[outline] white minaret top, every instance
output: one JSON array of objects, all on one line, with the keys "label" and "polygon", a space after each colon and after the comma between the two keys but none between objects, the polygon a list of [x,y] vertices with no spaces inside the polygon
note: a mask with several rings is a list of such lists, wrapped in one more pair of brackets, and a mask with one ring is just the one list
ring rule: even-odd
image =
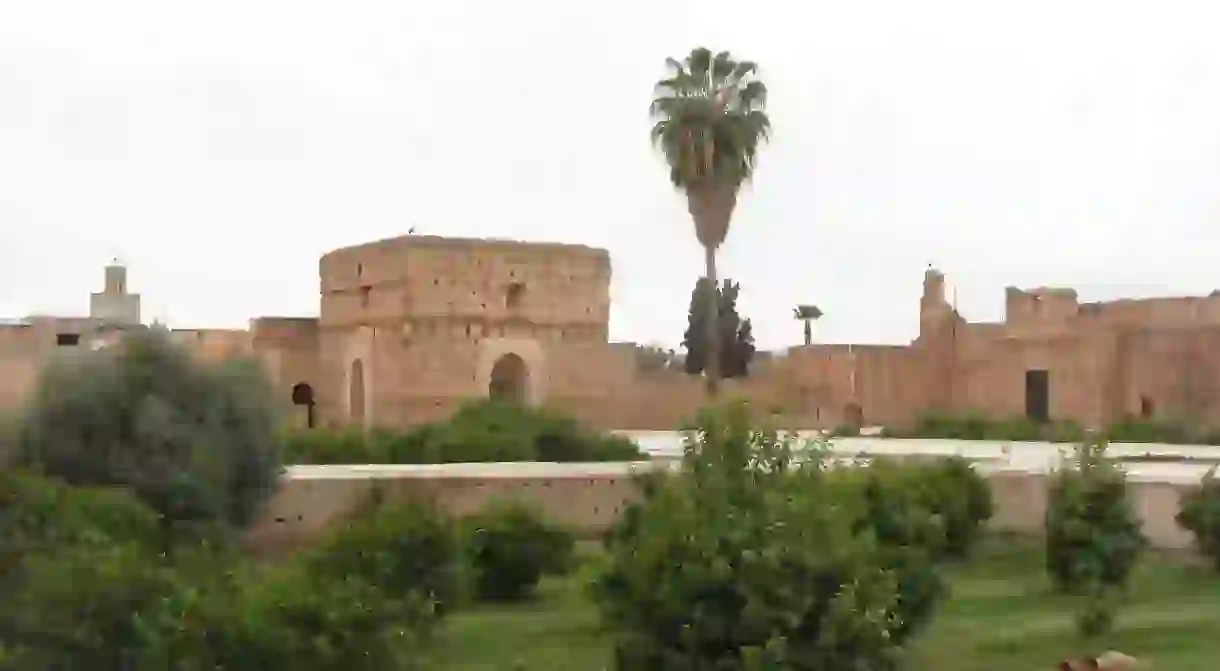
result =
[{"label": "white minaret top", "polygon": [[90,311],[90,318],[117,325],[132,325],[141,323],[141,304],[140,295],[129,293],[127,283],[127,269],[116,256],[112,262],[104,267],[104,283],[103,292],[91,294]]},{"label": "white minaret top", "polygon": [[104,268],[105,278],[104,289],[104,293],[115,295],[122,295],[126,294],[126,267],[116,258]]}]

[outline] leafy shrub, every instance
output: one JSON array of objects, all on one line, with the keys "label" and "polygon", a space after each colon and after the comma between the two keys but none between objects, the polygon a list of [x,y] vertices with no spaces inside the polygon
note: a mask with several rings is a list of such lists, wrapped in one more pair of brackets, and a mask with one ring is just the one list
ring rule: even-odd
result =
[{"label": "leafy shrub", "polygon": [[183,589],[147,619],[149,634],[140,651],[141,668],[172,668],[184,671],[206,671],[214,669],[342,669],[365,670],[418,668],[411,665],[432,616],[427,602],[415,596],[397,600],[361,576],[320,580],[299,566],[291,565],[262,574],[248,572],[211,592]]},{"label": "leafy shrub", "polygon": [[960,416],[937,413],[926,413],[919,415],[911,425],[906,427],[886,427],[881,434],[885,437],[973,440],[1023,441],[1078,442],[1083,436],[1083,430],[1077,423],[1070,421],[1035,422],[1025,417],[991,419],[979,412],[970,412]]},{"label": "leafy shrub", "polygon": [[1079,445],[1076,464],[1059,470],[1051,476],[1046,523],[1046,557],[1048,571],[1055,587],[1062,592],[1087,595],[1088,599],[1078,622],[1084,635],[1095,635],[1113,622],[1113,609],[1117,600],[1113,594],[1124,591],[1141,551],[1147,545],[1139,521],[1127,497],[1127,485],[1124,473],[1104,457],[1105,439],[1094,436]]},{"label": "leafy shrub", "polygon": [[1125,584],[1146,542],[1137,517],[1127,497],[1125,474],[1104,457],[1105,441],[1095,437],[1080,445],[1076,464],[1058,471],[1051,477],[1046,521],[1048,569],[1054,583],[1061,591],[1070,592],[1093,585],[1117,586]]},{"label": "leafy shrub", "polygon": [[266,381],[252,364],[237,361],[208,367],[195,361],[157,329],[127,334],[119,347],[101,350],[55,364],[45,371],[19,426],[19,461],[75,485],[127,485],[168,520],[214,520],[239,526],[247,524],[274,490],[280,474],[275,428],[276,418]]},{"label": "leafy shrub", "polygon": [[967,557],[971,549],[995,511],[991,489],[986,479],[975,471],[969,460],[955,456],[935,460],[916,469],[920,503],[941,520],[944,533],[944,552],[947,556],[960,559]]},{"label": "leafy shrub", "polygon": [[465,554],[473,575],[475,593],[478,598],[489,601],[517,601],[530,597],[544,574],[560,574],[570,569],[576,543],[571,533],[547,522],[537,511],[519,504],[497,505],[463,521]]},{"label": "leafy shrub", "polygon": [[840,492],[815,459],[797,468],[799,446],[772,431],[753,430],[745,406],[734,406],[725,415],[705,411],[697,428],[688,434],[683,472],[648,479],[643,500],[631,507],[607,540],[607,558],[593,591],[604,617],[616,635],[616,665],[622,669],[642,670],[850,668],[876,670],[895,668],[900,648],[894,637],[897,602],[895,578],[885,566],[872,535],[854,530],[852,516],[842,514]]},{"label": "leafy shrub", "polygon": [[363,511],[302,558],[306,572],[319,581],[334,581],[355,575],[378,587],[391,598],[407,601],[419,596],[439,616],[461,597],[460,547],[457,530],[452,521],[431,506],[417,502],[389,503],[373,499]]},{"label": "leafy shrub", "polygon": [[835,497],[841,513],[853,520],[853,530],[858,534],[867,534],[878,542],[877,558],[881,565],[893,573],[897,589],[896,617],[890,632],[895,642],[902,643],[930,621],[936,604],[945,592],[945,584],[936,569],[935,561],[942,553],[945,543],[944,521],[926,505],[921,469],[878,458],[868,467],[836,471],[830,477],[841,487]]},{"label": "leafy shrub", "polygon": [[832,437],[859,437],[861,434],[861,427],[851,423],[846,423],[835,426],[828,434]]},{"label": "leafy shrub", "polygon": [[1216,478],[1214,466],[1204,477],[1201,483],[1184,494],[1181,499],[1180,509],[1176,517],[1178,525],[1194,534],[1196,543],[1203,555],[1211,559],[1217,569],[1220,570],[1220,479]]},{"label": "leafy shrub", "polygon": [[[158,515],[125,490],[102,488],[78,488],[67,486],[61,481],[27,473],[11,471],[0,473],[0,566],[14,566],[25,554],[42,551],[52,551],[79,544],[107,545],[123,542],[134,542],[156,549],[160,528]],[[0,580],[5,576],[0,570]]]},{"label": "leafy shrub", "polygon": [[291,433],[285,440],[286,460],[292,463],[432,463],[550,461],[561,462],[628,461],[646,458],[632,441],[623,437],[586,430],[573,420],[550,411],[502,402],[482,400],[465,404],[446,422],[422,425],[403,433],[381,430],[367,433],[348,431],[331,432],[315,430]]},{"label": "leafy shrub", "polygon": [[71,545],[58,551],[44,551],[23,556],[20,565],[20,581],[11,581],[0,609],[0,637],[16,659],[13,668],[127,668],[138,654],[144,640],[138,613],[154,608],[163,597],[173,591],[173,573],[158,556],[133,543]]},{"label": "leafy shrub", "polygon": [[1107,438],[1112,442],[1182,444],[1191,442],[1190,432],[1185,424],[1166,421],[1158,421],[1127,417],[1111,425],[1107,430]]},{"label": "leafy shrub", "polygon": [[371,457],[370,451],[376,443],[366,438],[363,429],[313,429],[309,430],[290,430],[284,433],[282,439],[282,457],[286,464],[325,464],[380,463],[385,459]]}]

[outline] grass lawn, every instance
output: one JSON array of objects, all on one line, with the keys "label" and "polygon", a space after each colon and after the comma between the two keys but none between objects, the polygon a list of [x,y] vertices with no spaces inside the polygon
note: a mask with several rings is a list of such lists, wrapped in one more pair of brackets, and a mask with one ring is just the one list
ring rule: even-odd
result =
[{"label": "grass lawn", "polygon": [[[1074,635],[1074,600],[1050,594],[1038,547],[1027,542],[992,539],[969,565],[948,568],[952,590],[930,627],[912,644],[910,669],[921,671],[1033,671],[1050,668],[1066,654],[1098,653],[1110,647],[1152,662],[1153,668],[1177,671],[1213,671],[1220,668],[1220,575],[1175,561],[1149,556],[1135,579],[1130,602],[1120,612],[1116,634],[1098,643],[1081,643]],[[462,670],[594,671],[609,668],[609,643],[598,628],[597,612],[583,597],[581,576],[545,584],[538,602],[513,607],[481,608],[455,615],[444,627],[427,668]]]}]

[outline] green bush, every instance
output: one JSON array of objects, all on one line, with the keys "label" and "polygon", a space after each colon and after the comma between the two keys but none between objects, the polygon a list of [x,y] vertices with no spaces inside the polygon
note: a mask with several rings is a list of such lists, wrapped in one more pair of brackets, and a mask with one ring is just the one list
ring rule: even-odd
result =
[{"label": "green bush", "polygon": [[[407,516],[399,507],[370,517],[361,531],[345,529],[318,551],[285,566],[260,570],[244,561],[231,545],[180,542],[167,553],[167,539],[155,513],[124,490],[79,488],[30,474],[4,473],[0,475],[0,648],[5,653],[0,668],[35,669],[177,669],[181,671],[257,668],[408,668],[418,646],[435,621],[434,598],[442,589],[444,571],[457,563],[457,546],[452,527],[431,513]],[[428,569],[421,564],[444,557],[444,569]]]},{"label": "green bush", "polygon": [[986,479],[975,470],[969,460],[956,456],[937,459],[930,463],[921,465],[915,469],[919,490],[919,502],[942,521],[944,533],[944,552],[947,556],[958,559],[966,558],[994,513],[994,504],[991,489]]},{"label": "green bush", "polygon": [[377,442],[366,438],[362,429],[313,429],[309,430],[290,430],[284,433],[282,439],[282,456],[284,463],[293,465],[304,464],[345,464],[379,463],[385,460],[373,457],[369,452]]},{"label": "green bush", "polygon": [[571,533],[544,520],[537,511],[519,504],[496,505],[463,521],[465,554],[472,573],[475,594],[481,600],[497,602],[524,600],[532,595],[542,577],[547,574],[562,574],[571,568],[576,541]]},{"label": "green bush", "polygon": [[208,537],[186,538],[176,532],[168,535],[157,514],[128,491],[116,488],[72,487],[58,480],[21,472],[0,473],[0,648],[6,649],[12,660],[0,668],[140,668],[135,662],[154,633],[146,618],[164,602],[187,588],[180,565],[196,568],[194,576],[223,575],[224,562],[233,561],[231,546],[209,546]]},{"label": "green bush", "polygon": [[1011,441],[1077,442],[1083,437],[1083,430],[1077,423],[1070,421],[1035,422],[1025,417],[1015,417],[992,419],[977,411],[972,411],[959,416],[934,412],[919,414],[910,426],[885,427],[883,437],[939,439]]},{"label": "green bush", "polygon": [[859,437],[861,434],[861,427],[850,423],[846,423],[835,426],[828,434],[832,437],[841,437],[845,438],[850,437]]},{"label": "green bush", "polygon": [[[119,489],[70,487],[58,480],[27,473],[9,471],[0,473],[0,566],[15,566],[25,554],[44,551],[51,551],[81,544],[106,545],[125,542],[133,542],[154,549],[159,548],[161,526],[157,514],[128,492]],[[0,570],[0,581],[6,573]]]},{"label": "green bush", "polygon": [[461,555],[457,528],[453,522],[434,508],[419,502],[387,503],[373,499],[365,509],[315,548],[305,553],[301,560],[307,573],[320,581],[336,581],[355,575],[379,588],[391,598],[406,601],[420,597],[438,617],[462,597]]},{"label": "green bush", "polygon": [[1082,635],[1093,636],[1102,633],[1113,623],[1118,594],[1124,591],[1140,554],[1147,542],[1141,531],[1141,524],[1127,497],[1127,485],[1124,473],[1105,457],[1106,441],[1098,436],[1092,436],[1080,445],[1075,463],[1054,473],[1050,481],[1046,519],[1046,554],[1047,568],[1053,584],[1060,592],[1085,595],[1087,600],[1078,621]]},{"label": "green bush", "polygon": [[169,521],[217,521],[241,527],[250,522],[275,489],[280,475],[278,442],[275,435],[276,415],[267,384],[255,365],[240,361],[208,366],[193,361],[188,353],[172,344],[165,333],[156,329],[126,334],[120,346],[93,352],[56,363],[45,371],[19,425],[18,458],[21,463],[76,485],[127,485]]},{"label": "green bush", "polygon": [[1079,446],[1076,464],[1061,469],[1051,476],[1046,521],[1048,570],[1056,587],[1065,592],[1074,592],[1097,585],[1114,587],[1124,585],[1146,543],[1139,520],[1128,499],[1125,474],[1104,457],[1105,440],[1094,437]]},{"label": "green bush", "polygon": [[1193,534],[1197,545],[1204,556],[1210,558],[1217,570],[1220,570],[1220,479],[1216,478],[1214,466],[1204,477],[1201,483],[1183,495],[1176,519],[1179,525]]},{"label": "green bush", "polygon": [[291,565],[262,574],[248,572],[211,592],[184,590],[165,602],[148,621],[148,635],[141,648],[138,668],[208,671],[215,669],[338,669],[367,670],[420,668],[413,665],[431,617],[428,603],[417,596],[397,600],[361,576],[321,580],[299,566]]},{"label": "green bush", "polygon": [[1150,420],[1131,417],[1127,417],[1111,425],[1107,430],[1107,437],[1111,442],[1140,443],[1187,444],[1195,442],[1196,438],[1201,438],[1184,423],[1161,420]]},{"label": "green bush", "polygon": [[697,428],[688,434],[683,472],[649,479],[643,500],[631,507],[607,540],[607,556],[594,588],[597,603],[616,637],[616,666],[633,671],[715,669],[892,669],[899,662],[900,647],[894,636],[897,601],[896,584],[871,535],[854,530],[852,516],[842,514],[840,492],[816,460],[797,468],[800,446],[772,431],[753,430],[745,406],[735,406],[725,414],[704,412]]},{"label": "green bush", "polygon": [[633,442],[620,436],[598,433],[585,429],[573,420],[550,411],[502,402],[479,400],[464,404],[448,421],[423,425],[402,433],[383,430],[370,431],[367,435],[358,431],[299,431],[290,433],[284,440],[286,462],[297,464],[360,463],[437,463],[547,461],[562,462],[629,461],[647,458]]},{"label": "green bush", "polygon": [[161,557],[134,543],[88,543],[24,555],[19,565],[20,581],[9,581],[0,608],[0,647],[8,647],[13,657],[12,669],[53,669],[57,668],[104,669],[131,668],[143,647],[147,635],[139,614],[154,610],[163,598],[175,591],[174,573]]},{"label": "green bush", "polygon": [[925,502],[925,486],[921,469],[878,458],[868,467],[838,470],[829,476],[840,489],[834,497],[842,514],[853,520],[853,530],[858,534],[867,534],[878,542],[877,557],[882,566],[892,572],[897,586],[896,618],[890,630],[895,642],[902,643],[930,622],[936,605],[945,592],[945,585],[936,568],[935,561],[942,554],[945,544],[945,523]]}]

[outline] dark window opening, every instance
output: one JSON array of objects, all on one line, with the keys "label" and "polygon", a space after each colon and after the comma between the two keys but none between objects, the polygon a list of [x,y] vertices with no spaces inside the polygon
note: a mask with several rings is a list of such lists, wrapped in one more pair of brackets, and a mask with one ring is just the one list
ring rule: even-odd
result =
[{"label": "dark window opening", "polygon": [[1146,396],[1140,396],[1140,417],[1144,419],[1149,419],[1153,417],[1155,413],[1155,406],[1153,400]]},{"label": "dark window opening", "polygon": [[371,287],[365,286],[360,287],[360,303],[362,309],[368,309],[370,302]]},{"label": "dark window opening", "polygon": [[520,307],[524,298],[525,290],[525,286],[523,283],[515,282],[509,284],[506,293],[506,307],[510,309],[516,309]]},{"label": "dark window opening", "polygon": [[292,387],[292,403],[296,406],[302,406],[306,408],[306,426],[310,429],[314,428],[315,424],[315,417],[314,413],[315,405],[314,393],[312,387],[307,383],[298,383]]},{"label": "dark window opening", "polygon": [[56,335],[56,342],[57,346],[75,346],[79,345],[80,335],[72,333],[61,333]]},{"label": "dark window opening", "polygon": [[363,274],[363,265],[362,263],[358,263],[356,269],[356,273],[357,277],[361,277]]},{"label": "dark window opening", "polygon": [[1025,401],[1026,417],[1031,420],[1042,423],[1049,421],[1049,372],[1045,370],[1028,370],[1025,374]]},{"label": "dark window opening", "polygon": [[858,404],[853,403],[847,405],[845,409],[845,422],[850,426],[859,428],[863,426],[864,421],[863,408]]}]

